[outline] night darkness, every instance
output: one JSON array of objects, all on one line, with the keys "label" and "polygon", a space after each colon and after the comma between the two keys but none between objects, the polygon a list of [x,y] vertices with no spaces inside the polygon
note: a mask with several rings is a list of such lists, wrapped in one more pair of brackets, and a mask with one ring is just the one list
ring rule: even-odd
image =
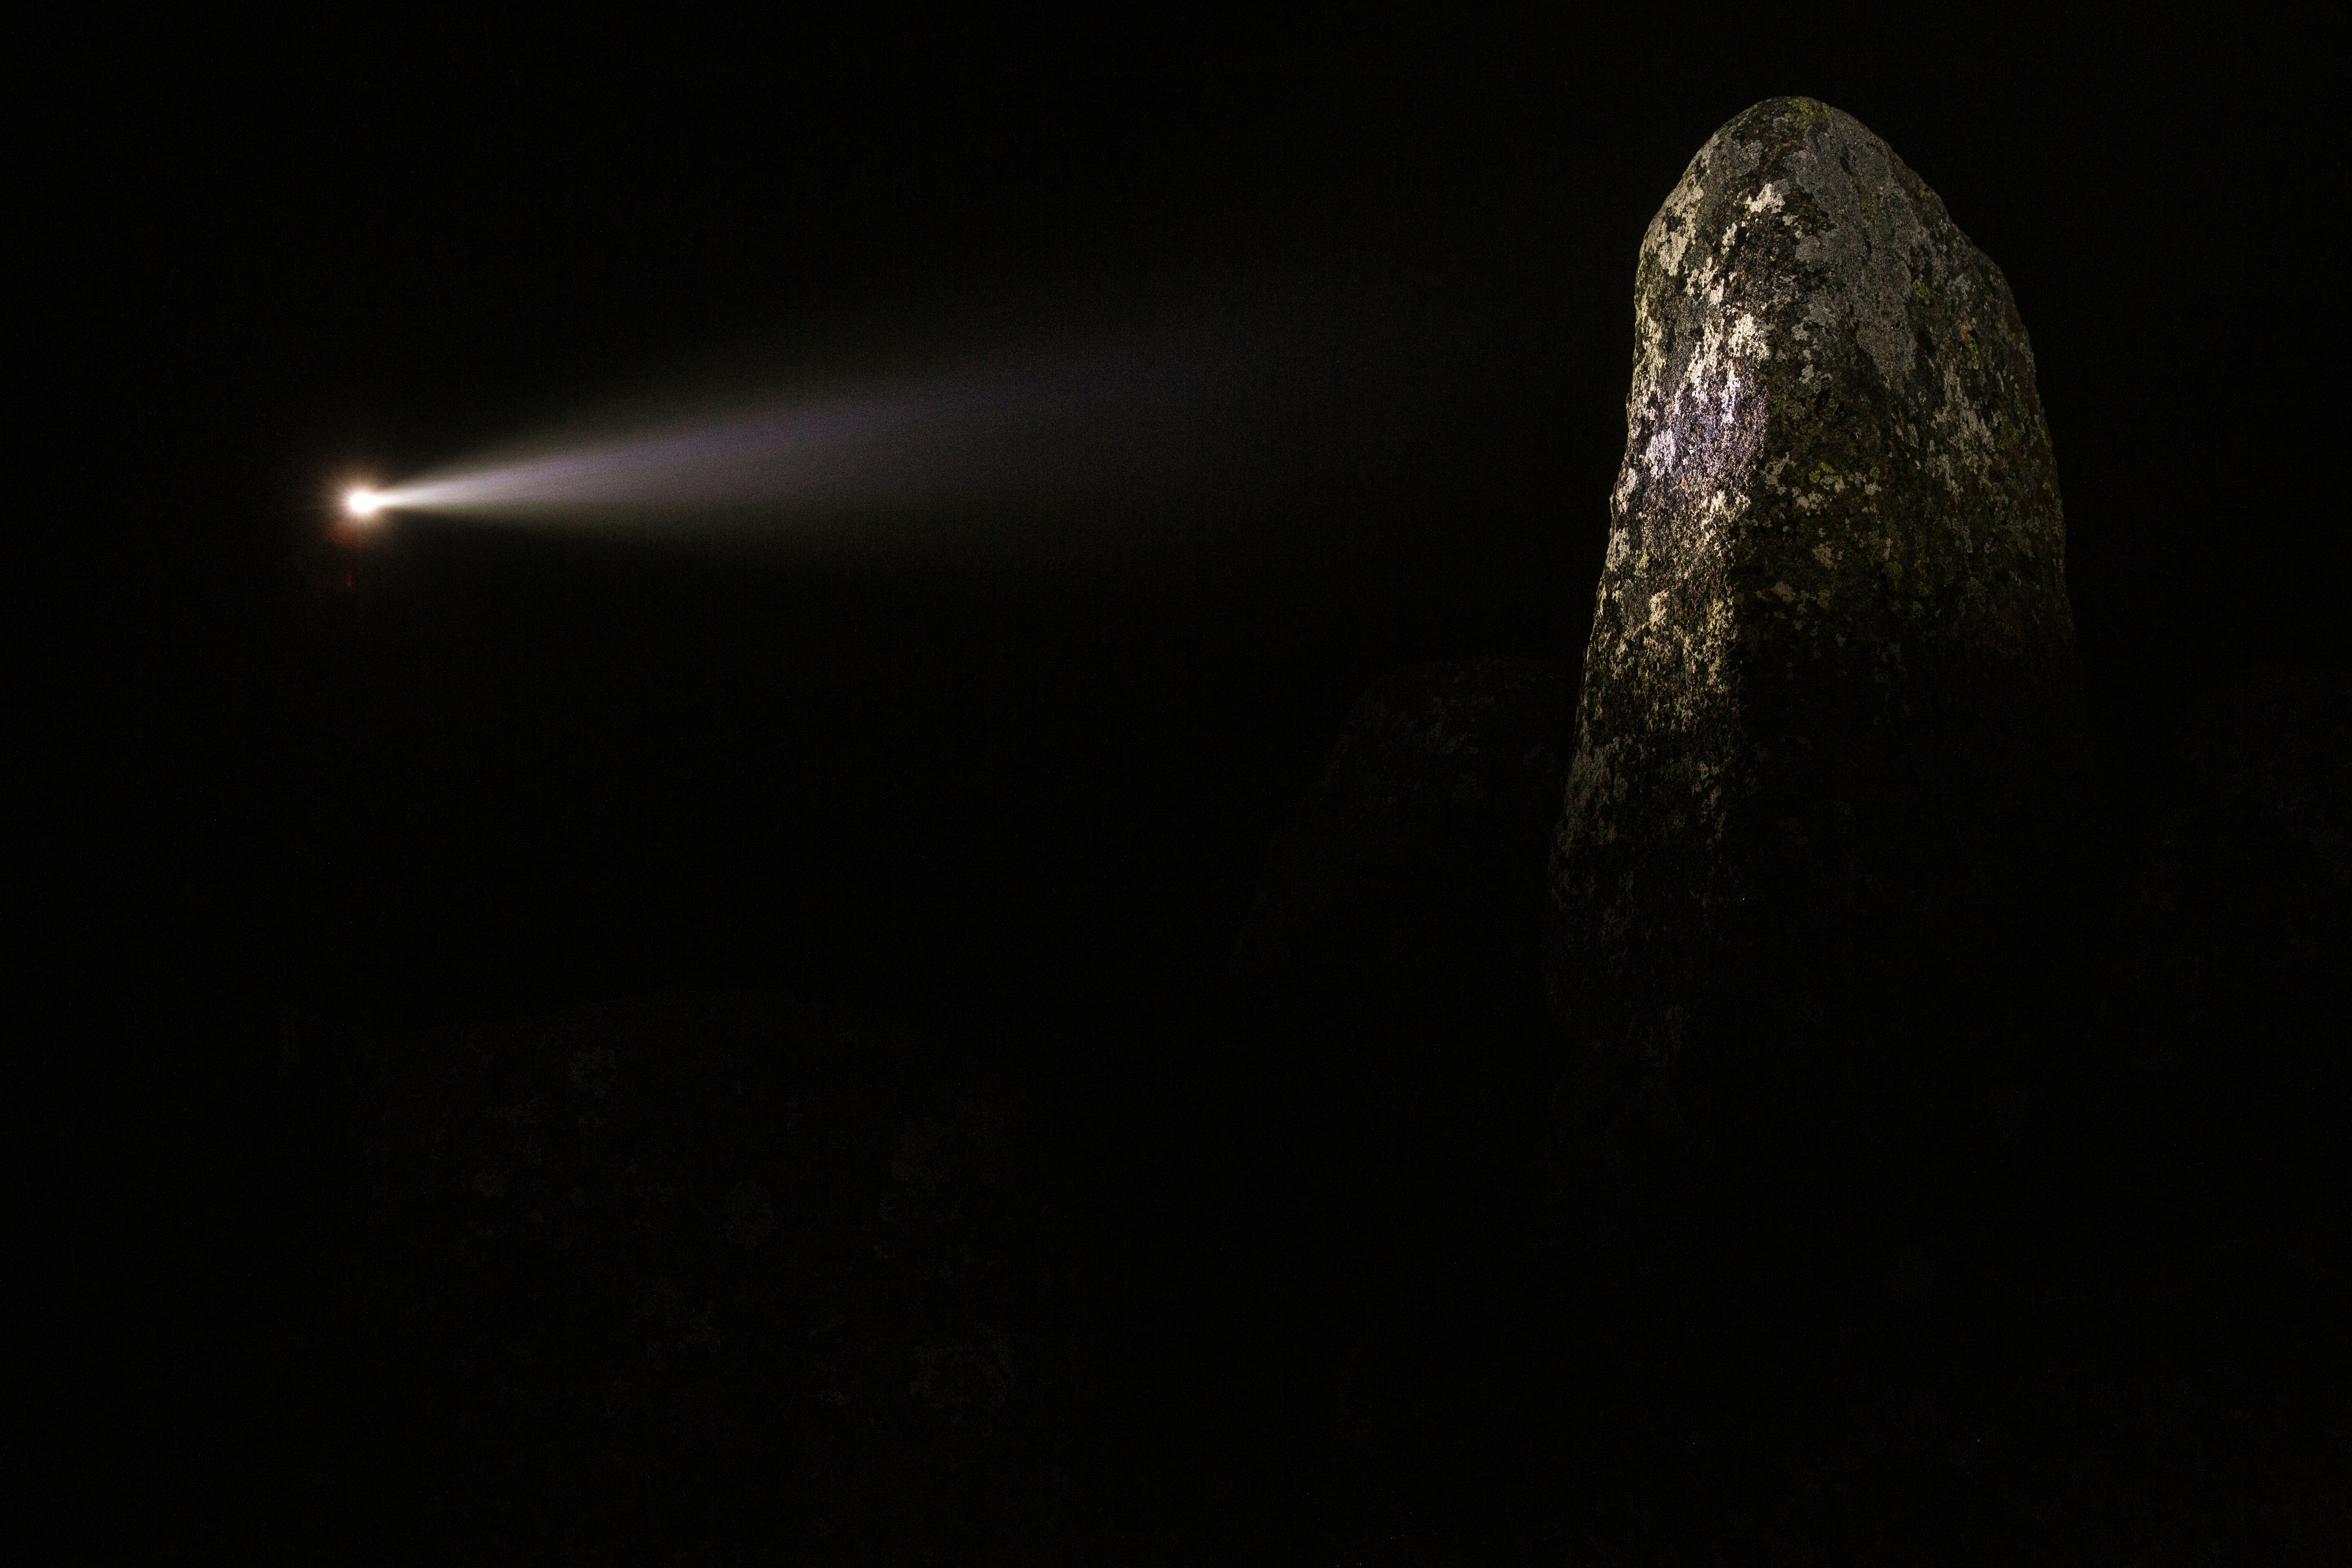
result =
[{"label": "night darkness", "polygon": [[[761,29],[463,17],[247,34],[194,26],[91,44],[38,136],[44,441],[26,449],[46,566],[30,696],[42,982],[17,1057],[36,1121],[44,1391],[60,1485],[172,1558],[1102,1562],[2337,1561],[2352,1541],[2344,1367],[2343,1070],[2313,1068],[2346,921],[2342,574],[2327,51],[2280,17],[2062,30],[2043,11],[1901,22],[1856,9],[1631,28],[1307,18],[1252,27],[890,21]],[[2086,863],[2116,911],[2193,823],[2221,819],[2215,918],[2296,921],[2299,959],[2225,931],[2181,1027],[2194,1089],[2075,1087],[2042,1177],[2001,1290],[1944,1293],[1849,1356],[1579,1292],[1604,1254],[1563,1258],[1538,1122],[1568,1050],[1503,1002],[1399,1005],[1430,1051],[1499,1053],[1463,1069],[1521,1152],[1466,1174],[1416,1152],[1415,1067],[1365,1067],[1377,997],[1250,993],[1232,965],[1262,872],[1359,694],[1402,668],[1481,657],[1578,666],[1622,447],[1636,247],[1695,150],[1738,111],[1779,93],[1814,94],[1885,137],[2006,274],[2032,341],[2066,508],[2067,566],[2105,804]],[[667,531],[404,518],[361,545],[332,536],[340,483],[407,476],[687,384],[811,391],[1122,344],[1148,367],[1206,346],[1211,411],[1133,437],[1159,452],[1088,486]],[[399,1233],[394,1124],[436,1093],[453,1127],[513,1089],[417,1088],[431,1051],[649,1006],[682,1010],[637,1038],[753,1040],[652,1089],[709,1237],[613,1275],[625,1316],[717,1254],[745,1258],[654,1370],[515,1305],[597,1289]],[[814,1396],[761,1335],[810,1334],[743,1269],[882,1212],[851,1173],[871,1133],[875,1175],[1010,1283],[840,1295],[874,1388]],[[1004,1107],[1005,1170],[966,1203],[911,1155]],[[838,1163],[751,1177],[769,1096],[840,1131]],[[2200,768],[2222,752],[2297,759],[2284,838]],[[2084,1040],[2150,1006],[2102,955],[2068,989]],[[941,1357],[983,1318],[1013,1372],[946,1394]],[[364,1282],[401,1266],[475,1280],[404,1319]],[[571,1400],[674,1400],[583,1437]]]}]

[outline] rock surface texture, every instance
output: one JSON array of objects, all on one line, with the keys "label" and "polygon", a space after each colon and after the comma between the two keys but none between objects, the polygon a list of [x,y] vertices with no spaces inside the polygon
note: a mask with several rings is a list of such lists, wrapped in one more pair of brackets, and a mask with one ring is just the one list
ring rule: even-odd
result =
[{"label": "rock surface texture", "polygon": [[1779,98],[1751,107],[1703,146],[1650,226],[1640,250],[1627,441],[1580,690],[1577,739],[1555,854],[1545,973],[1555,1015],[1590,1053],[1682,1080],[1669,1120],[1692,1114],[1694,1084],[1736,1061],[1780,1072],[1830,1037],[1900,1037],[1931,994],[1948,1002],[2041,954],[2090,787],[2057,479],[2026,331],[2001,271],[1956,227],[1936,194],[1876,136],[1845,113],[1805,98]]}]

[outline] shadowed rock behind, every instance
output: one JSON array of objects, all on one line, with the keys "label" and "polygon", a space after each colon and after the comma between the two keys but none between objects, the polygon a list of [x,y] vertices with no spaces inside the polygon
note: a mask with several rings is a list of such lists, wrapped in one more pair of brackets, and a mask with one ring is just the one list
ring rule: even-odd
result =
[{"label": "shadowed rock behind", "polygon": [[1540,870],[1563,773],[1572,688],[1565,667],[1536,660],[1486,658],[1394,671],[1363,693],[1348,715],[1319,778],[1273,848],[1234,960],[1236,975],[1251,984],[1371,986],[1387,996],[1417,982],[1450,982],[1463,968],[1531,962],[1540,910]]},{"label": "shadowed rock behind", "polygon": [[1444,1220],[1443,1210],[1475,1211],[1482,1226],[1524,1194],[1508,1173],[1520,1169],[1557,1049],[1542,1011],[1538,970],[1544,853],[1562,775],[1571,685],[1565,668],[1531,659],[1482,658],[1402,668],[1376,682],[1349,710],[1318,779],[1273,847],[1233,966],[1263,1063],[1296,1103],[1278,1125],[1336,1205],[1317,1229],[1373,1237],[1382,1258],[1363,1263],[1395,1278],[1432,1271],[1458,1276],[1464,1263],[1434,1264],[1414,1251],[1424,1243],[1455,1247],[1478,1227]]},{"label": "shadowed rock behind", "polygon": [[1550,1423],[1531,1347],[1549,1330],[1524,1276],[1528,1158],[1557,1051],[1542,1006],[1538,964],[1546,847],[1557,814],[1573,691],[1568,668],[1523,658],[1481,658],[1402,668],[1378,680],[1351,708],[1294,818],[1274,845],[1234,959],[1265,1109],[1259,1203],[1296,1194],[1285,1257],[1305,1329],[1297,1352],[1316,1373],[1310,1427],[1326,1465],[1311,1492],[1336,1541],[1401,1541],[1442,1521],[1488,1560],[1516,1560],[1501,1545],[1543,1487]]},{"label": "shadowed rock behind", "polygon": [[1743,1182],[1814,1163],[1827,1179],[1841,1144],[1924,1150],[1938,1118],[2042,1050],[2018,1034],[2032,995],[2061,975],[2092,786],[2081,708],[2057,479],[2026,331],[2001,271],[1963,236],[1922,179],[1852,117],[1808,99],[1759,103],[1708,141],[1653,221],[1641,247],[1626,447],[1584,669],[1546,943],[1546,982],[1556,1016],[1588,1054],[1587,1146],[1748,1150]]},{"label": "shadowed rock behind", "polygon": [[2344,1048],[2344,972],[2352,951],[2352,681],[2344,671],[2270,666],[2210,682],[2193,695],[2139,844],[2126,895],[2114,973],[2117,1113],[2125,1150],[2106,1165],[2160,1173],[2173,1202],[2218,1217],[2236,1212],[2332,1216],[2340,1211],[2347,1168],[2345,1131],[2352,1116],[2352,1079]]}]

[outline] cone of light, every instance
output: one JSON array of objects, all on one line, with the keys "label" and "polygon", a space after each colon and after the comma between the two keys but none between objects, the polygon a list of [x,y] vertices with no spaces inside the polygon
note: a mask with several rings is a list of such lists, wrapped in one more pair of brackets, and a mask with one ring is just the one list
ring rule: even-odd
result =
[{"label": "cone of light", "polygon": [[560,433],[381,488],[352,488],[341,502],[350,525],[365,528],[395,512],[426,512],[494,520],[588,523],[730,514],[775,518],[1042,498],[1153,478],[1195,463],[1202,454],[1202,416],[1229,379],[1209,355],[1134,351],[909,378],[817,396],[757,395],[702,400],[691,410]]}]

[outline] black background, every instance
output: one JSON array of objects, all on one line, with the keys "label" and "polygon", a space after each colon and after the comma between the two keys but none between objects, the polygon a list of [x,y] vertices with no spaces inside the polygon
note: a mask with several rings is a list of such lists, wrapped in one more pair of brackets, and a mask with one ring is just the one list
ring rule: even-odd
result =
[{"label": "black background", "polygon": [[[856,28],[402,16],[371,26],[141,25],[41,56],[57,91],[22,149],[35,202],[19,238],[44,266],[26,314],[54,355],[17,458],[38,578],[31,705],[46,979],[27,1061],[72,1069],[27,1096],[56,1142],[30,1189],[61,1247],[47,1357],[101,1436],[59,1449],[137,1471],[190,1465],[236,1377],[238,1324],[278,1277],[270,1097],[284,1010],[406,1026],[677,985],[785,985],[867,998],[953,1028],[1076,1038],[1093,1019],[1181,1018],[1214,988],[1266,845],[1354,691],[1394,665],[1472,653],[1579,657],[1621,444],[1633,259],[1643,225],[1710,132],[1762,96],[1818,95],[1885,136],[2008,275],[2034,342],[2067,504],[2070,579],[2110,789],[2128,819],[2188,681],[2250,661],[2334,658],[2342,521],[2332,380],[2335,153],[2321,127],[2330,58],[2309,27],[2274,12],[2062,26],[2057,10],[1908,16],[1864,7],[1597,25],[1296,16],[1247,26],[866,19]],[[1080,546],[1034,550],[945,517],[895,548],[706,549],[415,522],[358,552],[327,540],[331,487],[353,470],[396,476],[714,362],[816,380],[1123,331],[1171,314],[1258,321],[1271,310],[1322,343],[1300,437],[1170,494],[1113,494],[1077,520]]]}]

